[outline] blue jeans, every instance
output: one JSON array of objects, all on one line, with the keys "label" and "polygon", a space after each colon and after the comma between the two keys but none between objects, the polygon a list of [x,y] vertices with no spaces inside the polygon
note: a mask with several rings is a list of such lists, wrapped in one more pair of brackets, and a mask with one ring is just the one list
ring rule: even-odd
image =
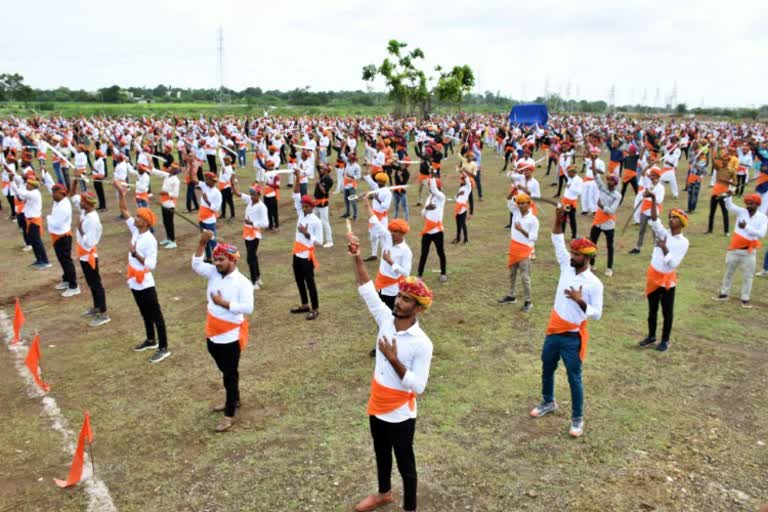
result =
[{"label": "blue jeans", "polygon": [[239,149],[237,153],[238,165],[242,167],[246,167],[246,149]]},{"label": "blue jeans", "polygon": [[482,188],[481,175],[481,171],[479,167],[480,163],[478,161],[478,168],[476,172],[475,178],[475,182],[477,190],[478,197],[482,200]]},{"label": "blue jeans", "polygon": [[308,184],[306,183],[300,183],[299,185],[299,189],[300,193],[302,196],[307,195]]},{"label": "blue jeans", "polygon": [[768,272],[768,251],[766,251],[763,264],[763,270]]},{"label": "blue jeans", "polygon": [[404,191],[403,193],[394,193],[393,195],[395,200],[394,213],[394,218],[398,218],[400,205],[402,205],[404,214],[404,218],[407,222],[409,219],[409,212],[407,200],[407,195]]},{"label": "blue jeans", "polygon": [[555,372],[557,368],[559,359],[562,358],[566,369],[571,392],[572,408],[572,418],[579,418],[583,416],[583,403],[584,397],[582,379],[582,363],[579,357],[580,339],[578,335],[574,336],[561,334],[546,335],[542,352],[542,393],[544,402],[550,402],[555,399],[554,394]]},{"label": "blue jeans", "polygon": [[61,170],[61,164],[57,161],[52,164],[53,168],[56,178],[58,184],[65,184],[64,178],[62,173]]},{"label": "blue jeans", "polygon": [[[217,244],[216,239],[211,239],[206,243],[205,253],[206,259],[211,259],[213,250]],[[199,221],[199,226],[201,230],[206,229],[213,232],[215,236],[217,232],[216,227],[216,223],[208,224]]]},{"label": "blue jeans", "polygon": [[353,212],[352,217],[356,220],[358,215],[357,200],[350,201],[349,197],[356,194],[356,188],[345,188],[344,191],[345,213],[344,212],[345,217],[350,215],[350,206]]},{"label": "blue jeans", "polygon": [[699,182],[696,182],[688,184],[688,213],[691,213],[695,211],[698,199],[701,183]]},{"label": "blue jeans", "polygon": [[148,205],[147,201],[140,199],[136,199],[136,207],[139,208],[147,208],[148,206]]}]

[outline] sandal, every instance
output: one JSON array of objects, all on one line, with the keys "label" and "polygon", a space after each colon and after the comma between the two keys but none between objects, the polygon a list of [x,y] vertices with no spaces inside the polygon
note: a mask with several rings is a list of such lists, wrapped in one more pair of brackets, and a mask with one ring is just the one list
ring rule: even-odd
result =
[{"label": "sandal", "polygon": [[310,310],[309,306],[297,306],[299,307],[294,307],[290,309],[290,313],[295,314],[305,313],[310,312]]}]

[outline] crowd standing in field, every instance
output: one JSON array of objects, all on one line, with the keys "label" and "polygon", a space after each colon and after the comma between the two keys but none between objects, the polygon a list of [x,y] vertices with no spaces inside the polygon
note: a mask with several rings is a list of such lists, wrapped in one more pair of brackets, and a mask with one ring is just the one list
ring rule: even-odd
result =
[{"label": "crowd standing in field", "polygon": [[[247,342],[254,293],[275,285],[263,282],[258,252],[261,243],[280,235],[280,220],[292,206],[297,215],[291,261],[300,302],[288,311],[313,322],[320,317],[320,294],[314,279],[322,258],[316,251],[334,247],[330,203],[343,200],[347,242],[360,294],[379,327],[368,411],[378,470],[379,490],[356,505],[356,511],[371,510],[393,500],[390,484],[393,451],[404,482],[404,509],[416,510],[416,469],[413,451],[417,397],[427,386],[432,349],[430,338],[420,329],[417,316],[432,305],[432,292],[422,279],[433,245],[438,258],[441,286],[450,286],[445,246],[446,207],[454,206],[455,244],[467,244],[477,201],[484,201],[482,173],[502,171],[510,180],[505,194],[508,211],[510,288],[499,304],[516,304],[518,276],[523,284],[523,313],[534,308],[531,271],[539,238],[539,211],[547,205],[556,208],[551,236],[560,276],[542,350],[542,401],[529,414],[538,418],[556,409],[553,374],[562,358],[571,390],[571,436],[584,434],[582,367],[589,337],[587,323],[603,315],[603,284],[595,273],[599,239],[604,234],[607,251],[605,277],[623,272],[613,244],[619,224],[616,211],[623,201],[634,201],[630,221],[639,225],[637,242],[626,258],[641,253],[648,225],[654,242],[646,277],[648,334],[639,345],[666,352],[671,344],[677,272],[690,247],[683,233],[704,189],[710,194],[707,233],[714,235],[718,207],[722,216],[722,231],[731,239],[725,257],[726,273],[714,300],[728,300],[736,270],[742,270],[741,306],[749,309],[753,276],[768,276],[768,253],[758,268],[757,252],[768,227],[768,129],[765,125],[674,119],[572,116],[551,118],[547,126],[520,126],[499,115],[455,115],[425,120],[341,117],[177,118],[10,118],[2,121],[1,185],[9,218],[17,223],[23,251],[33,253],[32,270],[52,269],[43,235],[46,228],[62,274],[55,287],[67,301],[81,294],[72,255],[73,247],[93,302],[82,315],[94,329],[111,321],[99,269],[117,262],[102,262],[98,250],[105,213],[113,200],[129,232],[126,278],[145,326],[146,337],[134,350],[156,350],[149,360],[155,364],[171,356],[161,304],[153,272],[160,258],[175,257],[177,220],[191,223],[202,233],[191,263],[194,272],[208,280],[205,332],[208,350],[222,374],[227,399],[213,409],[225,413],[216,431],[230,430],[240,405],[238,363]],[[239,272],[240,248],[217,241],[217,225],[242,221],[242,247],[246,254],[248,277]],[[415,216],[406,189],[414,187],[421,220],[419,260],[413,277],[413,254],[406,240]],[[687,209],[666,208],[667,228],[662,223],[665,196],[679,197],[681,190],[687,194]],[[482,162],[483,148],[491,148],[505,161],[502,169],[488,169]],[[354,227],[360,214],[366,222],[369,241],[364,252]],[[51,193],[50,213],[44,216],[41,185]],[[379,261],[375,278],[370,280],[363,261]],[[157,207],[162,221],[163,240],[158,242]],[[660,306],[664,324],[657,339],[657,315]],[[152,191],[152,176],[162,179],[160,189]],[[681,160],[687,161],[687,174],[679,176]]]}]

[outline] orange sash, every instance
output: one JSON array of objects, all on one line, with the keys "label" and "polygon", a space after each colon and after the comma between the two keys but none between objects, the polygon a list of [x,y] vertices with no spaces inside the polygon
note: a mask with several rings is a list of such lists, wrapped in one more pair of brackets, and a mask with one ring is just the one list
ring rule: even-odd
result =
[{"label": "orange sash", "polygon": [[561,199],[561,203],[565,206],[569,206],[572,208],[576,208],[577,203],[576,199],[573,199],[564,197]]},{"label": "orange sash", "polygon": [[608,166],[608,173],[613,174],[615,170],[619,167],[620,163],[620,162],[610,160]]},{"label": "orange sash", "polygon": [[135,195],[135,197],[137,201],[139,200],[148,201],[149,197],[147,192],[137,192]]},{"label": "orange sash", "polygon": [[691,184],[699,182],[701,182],[701,176],[699,176],[693,173],[689,173],[687,177],[687,184]]},{"label": "orange sash", "polygon": [[200,209],[198,215],[198,221],[203,222],[213,216],[215,221],[218,216],[217,212],[205,206],[200,205]]},{"label": "orange sash", "polygon": [[[647,212],[651,212],[650,211],[652,204],[652,203],[651,199],[643,199],[641,209],[641,213]],[[657,213],[661,213],[663,210],[663,205],[659,203],[656,204],[658,211]]]},{"label": "orange sash", "polygon": [[761,242],[757,239],[753,240],[746,238],[739,234],[734,232],[727,250],[729,251],[736,250],[741,250],[746,249],[750,254],[756,249],[762,246]]},{"label": "orange sash", "polygon": [[430,175],[428,174],[419,174],[418,178],[420,183],[427,181],[430,179]]},{"label": "orange sash", "polygon": [[646,277],[647,279],[645,292],[646,296],[661,287],[668,289],[676,285],[677,279],[676,271],[672,271],[667,273],[663,273],[654,268],[653,266],[649,265]]},{"label": "orange sash", "polygon": [[26,219],[26,225],[25,232],[28,233],[31,225],[34,224],[38,226],[40,231],[40,234],[42,234],[43,227],[42,222],[42,218],[40,217],[29,217],[27,218]]},{"label": "orange sash", "polygon": [[437,228],[439,231],[443,231],[443,224],[441,220],[436,222],[426,217],[424,227],[420,234],[422,235],[426,234],[433,229]]},{"label": "orange sash", "polygon": [[178,198],[172,197],[170,196],[168,192],[161,192],[161,203],[171,201],[174,205],[175,207],[177,199]]},{"label": "orange sash", "polygon": [[25,201],[23,201],[14,196],[14,208],[17,213],[22,212],[23,214],[23,210],[25,203]]},{"label": "orange sash", "polygon": [[141,269],[137,269],[128,264],[126,272],[126,281],[128,281],[132,278],[136,279],[137,284],[141,285],[144,281],[145,275],[148,271]]},{"label": "orange sash", "polygon": [[415,410],[416,398],[416,394],[412,392],[394,389],[382,385],[373,378],[371,382],[371,392],[367,408],[367,415],[377,415],[386,414],[396,410],[407,403],[410,411]]},{"label": "orange sash", "polygon": [[274,194],[276,199],[279,200],[280,195],[280,191],[279,187],[275,188],[269,185],[265,185],[264,193],[265,197],[271,197],[270,193],[271,194]]},{"label": "orange sash", "polygon": [[586,355],[586,351],[589,338],[589,334],[587,330],[587,321],[585,320],[578,324],[572,323],[563,319],[554,309],[552,309],[548,325],[546,331],[546,335],[555,334],[559,334],[572,331],[578,328],[581,342],[580,345],[579,356],[581,361],[584,361]]},{"label": "orange sash", "polygon": [[71,231],[67,231],[66,233],[62,234],[58,234],[50,233],[52,242],[52,245],[56,245],[55,244],[59,239],[64,237],[69,236],[71,237],[72,235]]},{"label": "orange sash", "polygon": [[[386,211],[380,212],[374,209],[371,209],[372,212],[376,217],[379,221],[381,221],[388,216],[388,211]],[[372,229],[374,225],[373,223],[369,222],[368,225],[368,229]]]},{"label": "orange sash", "polygon": [[593,221],[593,226],[601,225],[612,220],[615,221],[617,216],[614,214],[608,214],[604,212],[601,208],[598,208],[595,214]]},{"label": "orange sash", "polygon": [[261,229],[252,225],[244,224],[242,233],[243,239],[248,240],[252,240],[258,237],[256,235],[261,233]]},{"label": "orange sash", "polygon": [[537,204],[532,199],[530,209],[531,207],[531,212],[534,216],[538,217],[538,214],[539,210]]},{"label": "orange sash", "polygon": [[345,176],[343,178],[343,183],[344,187],[346,187],[350,186],[353,188],[357,188],[358,184],[356,179],[352,178],[347,178],[349,177]]},{"label": "orange sash", "polygon": [[715,196],[727,193],[730,187],[726,184],[718,182],[716,182],[713,187],[711,195]]},{"label": "orange sash", "polygon": [[309,252],[309,260],[313,262],[314,268],[319,268],[319,263],[316,257],[315,252],[314,246],[309,246],[305,245],[298,241],[295,241],[293,247],[293,254],[296,255],[302,252],[307,251]]},{"label": "orange sash", "polygon": [[637,176],[637,172],[634,170],[629,169],[625,168],[623,171],[622,176],[622,181],[623,183],[627,183],[631,181]]},{"label": "orange sash", "polygon": [[670,172],[674,172],[676,168],[672,167],[664,167],[663,169],[662,167],[661,173],[662,175]]},{"label": "orange sash", "polygon": [[393,285],[398,284],[404,280],[404,277],[400,276],[396,278],[390,277],[385,275],[379,271],[378,272],[374,282],[374,285],[377,290],[381,290],[385,288]]},{"label": "orange sash", "polygon": [[586,183],[594,181],[594,179],[595,178],[586,176],[583,178],[583,182]]},{"label": "orange sash", "polygon": [[106,177],[105,176],[104,174],[93,173],[92,176],[93,179],[98,180],[102,180]]},{"label": "orange sash", "polygon": [[88,263],[92,269],[96,269],[97,247],[95,246],[90,250],[85,250],[78,242],[77,247],[77,253],[78,259],[84,256],[88,255]]},{"label": "orange sash", "polygon": [[533,251],[533,247],[515,240],[510,240],[508,255],[507,267],[511,267],[515,264],[530,257]]},{"label": "orange sash", "polygon": [[328,198],[316,198],[315,201],[315,207],[324,207],[328,206]]},{"label": "orange sash", "polygon": [[432,162],[431,165],[432,169],[437,170],[439,171],[441,168],[441,162]]},{"label": "orange sash", "polygon": [[758,186],[767,182],[768,182],[768,174],[761,172],[757,177],[756,181],[756,185]]},{"label": "orange sash", "polygon": [[231,184],[228,182],[223,182],[219,181],[217,184],[217,188],[221,191],[222,191],[227,188],[230,188]]},{"label": "orange sash", "polygon": [[208,338],[226,333],[234,329],[239,327],[239,335],[238,340],[241,352],[246,348],[248,341],[249,321],[245,316],[243,321],[239,324],[223,320],[215,316],[208,312],[207,315],[205,329],[205,333]]},{"label": "orange sash", "polygon": [[458,216],[461,212],[462,209],[466,209],[467,207],[467,203],[465,202],[456,202],[454,206],[454,212],[455,216]]},{"label": "orange sash", "polygon": [[383,171],[382,167],[378,165],[372,165],[371,168],[371,175],[375,177],[376,174]]}]

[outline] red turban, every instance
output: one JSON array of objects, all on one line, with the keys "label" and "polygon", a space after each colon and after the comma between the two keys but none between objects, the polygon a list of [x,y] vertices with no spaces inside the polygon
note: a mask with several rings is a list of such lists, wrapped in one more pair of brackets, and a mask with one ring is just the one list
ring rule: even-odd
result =
[{"label": "red turban", "polygon": [[156,216],[152,210],[146,207],[141,207],[136,210],[136,217],[139,217],[145,220],[151,227],[155,225],[156,221]]},{"label": "red turban", "polygon": [[212,255],[214,258],[220,255],[225,255],[229,260],[233,261],[237,261],[240,257],[238,250],[235,246],[222,243],[218,243],[215,247]]},{"label": "red turban", "polygon": [[744,197],[744,201],[747,202],[747,201],[752,202],[758,205],[758,206],[761,205],[762,199],[760,195],[758,194],[753,193],[745,196]]},{"label": "red turban", "polygon": [[91,192],[85,192],[81,194],[81,202],[83,201],[91,205],[95,205],[97,200],[96,196]]},{"label": "red turban", "polygon": [[60,191],[65,193],[65,195],[68,191],[67,187],[65,185],[56,183],[52,186],[51,191],[54,192]]},{"label": "red turban", "polygon": [[597,246],[590,240],[586,238],[576,238],[571,241],[570,246],[571,250],[587,256],[594,256],[597,252]]},{"label": "red turban", "polygon": [[261,186],[257,184],[253,184],[249,189],[249,193],[252,194],[261,194],[262,190]]},{"label": "red turban", "polygon": [[301,204],[304,204],[315,207],[315,202],[313,198],[306,194],[301,197]]},{"label": "red turban", "polygon": [[388,226],[388,230],[394,232],[399,232],[405,234],[409,232],[410,228],[408,224],[405,220],[401,219],[394,219],[389,221]]},{"label": "red turban", "polygon": [[211,172],[207,172],[204,174],[204,178],[207,179],[215,180],[217,179],[217,175],[215,173]]},{"label": "red turban", "polygon": [[413,276],[409,276],[399,284],[399,290],[404,293],[414,298],[417,302],[417,303],[425,308],[429,308],[432,304],[433,294],[422,280]]}]

